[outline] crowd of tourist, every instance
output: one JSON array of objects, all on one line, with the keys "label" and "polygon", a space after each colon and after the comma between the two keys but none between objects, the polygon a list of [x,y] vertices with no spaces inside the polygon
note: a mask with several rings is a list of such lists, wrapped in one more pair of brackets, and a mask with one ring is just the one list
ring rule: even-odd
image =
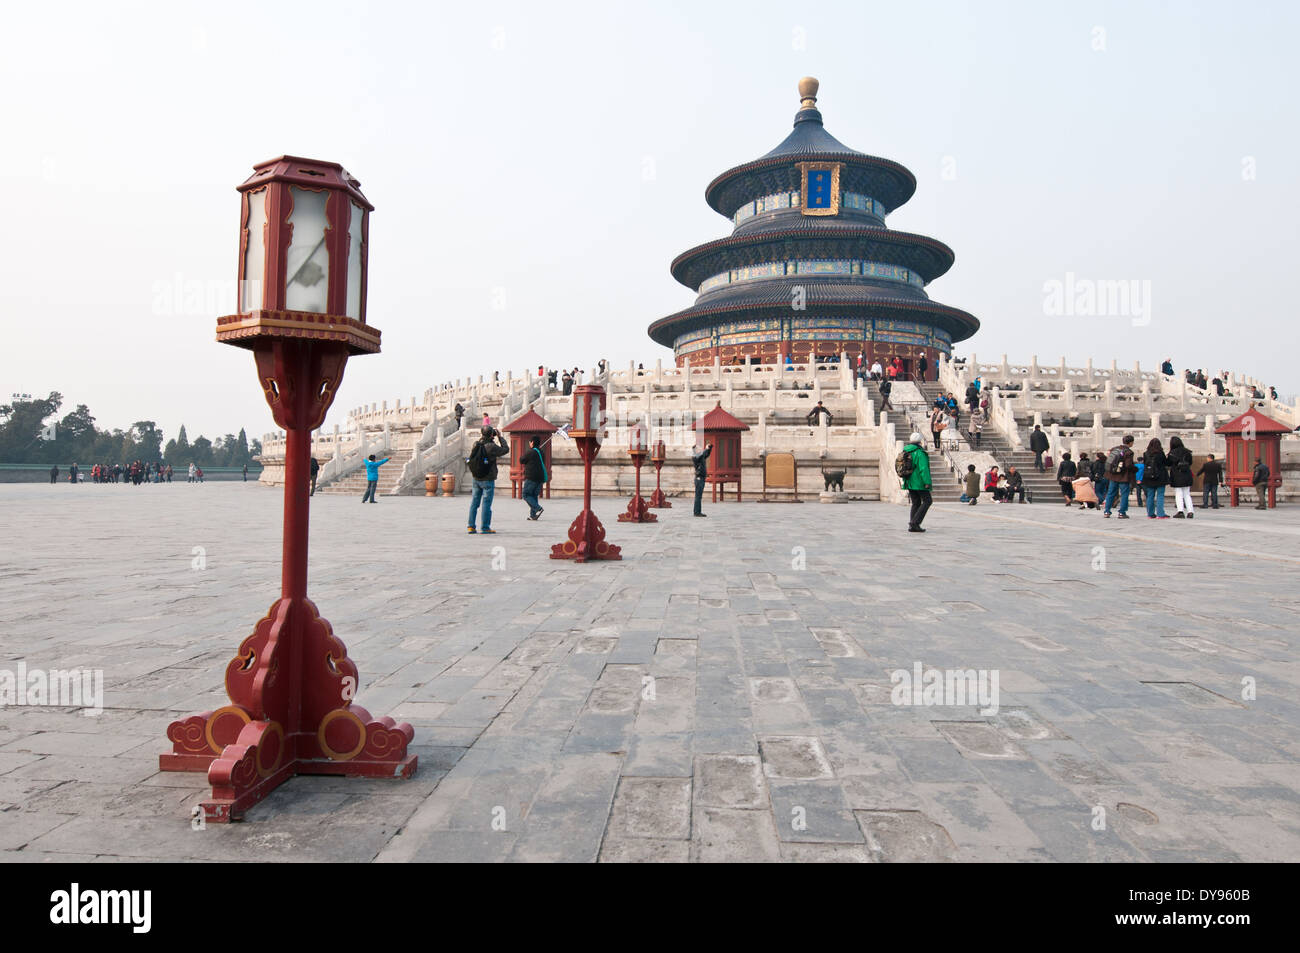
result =
[{"label": "crowd of tourist", "polygon": [[[91,483],[135,485],[171,483],[174,475],[173,466],[164,461],[146,462],[138,459],[126,464],[94,464],[85,472],[76,462],[69,466],[67,476],[70,483],[84,483],[88,474]],[[190,462],[187,474],[187,482],[204,483],[204,473],[201,467]],[[51,484],[58,483],[60,475],[60,467],[54,464],[49,471]],[[246,464],[243,468],[243,477],[246,481],[248,469]]]},{"label": "crowd of tourist", "polygon": [[[1212,387],[1218,397],[1231,397],[1235,395],[1228,387],[1229,375],[1225,369],[1212,379],[1208,379],[1203,369],[1193,370],[1189,368],[1184,370],[1183,376],[1186,383],[1206,391]],[[1241,387],[1249,392],[1249,396],[1256,401],[1265,399],[1265,393],[1255,386],[1242,383]],[[1161,373],[1170,379],[1176,376],[1171,358],[1166,358],[1161,365]],[[1275,386],[1269,386],[1267,396],[1276,402],[1279,398]]]}]

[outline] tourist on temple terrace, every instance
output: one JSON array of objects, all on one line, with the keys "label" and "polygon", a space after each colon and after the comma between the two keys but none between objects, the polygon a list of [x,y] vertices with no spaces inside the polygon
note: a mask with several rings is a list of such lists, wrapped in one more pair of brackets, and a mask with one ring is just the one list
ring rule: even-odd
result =
[{"label": "tourist on temple terrace", "polygon": [[1168,519],[1164,511],[1165,486],[1168,485],[1167,460],[1161,442],[1158,438],[1152,438],[1143,456],[1144,469],[1140,482],[1145,493],[1148,518],[1155,519]]},{"label": "tourist on temple terrace", "polygon": [[467,533],[476,534],[475,522],[481,503],[482,507],[481,534],[493,534],[491,527],[491,509],[498,472],[497,458],[508,454],[509,450],[501,433],[486,423],[481,429],[481,436],[471,449],[466,462],[473,481],[473,488]]},{"label": "tourist on temple terrace", "polygon": [[1035,455],[1034,466],[1041,472],[1045,470],[1043,463],[1043,455],[1049,448],[1050,444],[1047,436],[1041,429],[1041,425],[1036,424],[1030,436],[1029,448]]},{"label": "tourist on temple terrace", "polygon": [[1218,488],[1222,481],[1222,463],[1216,459],[1213,454],[1209,454],[1196,475],[1203,478],[1202,503],[1202,508],[1219,508],[1218,495]]},{"label": "tourist on temple terrace", "polygon": [[1176,435],[1171,438],[1169,451],[1167,456],[1169,472],[1169,485],[1174,489],[1176,509],[1175,518],[1193,518],[1192,484],[1194,479],[1192,471],[1192,453],[1183,444],[1180,437]]},{"label": "tourist on temple terrace", "polygon": [[909,438],[909,443],[904,446],[902,456],[907,458],[903,465],[908,469],[907,475],[903,477],[903,487],[908,491],[911,502],[908,532],[925,532],[921,524],[932,503],[932,487],[928,454],[921,444],[921,433],[913,432]]}]

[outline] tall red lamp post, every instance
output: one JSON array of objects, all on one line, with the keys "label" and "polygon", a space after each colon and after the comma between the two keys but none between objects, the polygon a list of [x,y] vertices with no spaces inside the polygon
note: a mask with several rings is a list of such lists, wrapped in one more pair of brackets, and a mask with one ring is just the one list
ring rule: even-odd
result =
[{"label": "tall red lamp post", "polygon": [[573,389],[572,417],[569,434],[574,441],[584,464],[584,508],[569,527],[567,540],[552,546],[551,559],[573,559],[578,562],[598,559],[621,560],[621,548],[605,541],[605,530],[591,509],[592,465],[600,449],[599,445],[605,420],[606,398],[604,388],[598,385],[579,385]]},{"label": "tall red lamp post", "polygon": [[618,522],[644,523],[657,521],[657,516],[650,512],[647,502],[640,494],[640,475],[642,466],[648,453],[646,432],[643,423],[639,422],[629,430],[629,452],[635,468],[635,491],[626,511],[618,516]]},{"label": "tall red lamp post", "polygon": [[352,701],[358,687],[358,668],[307,594],[310,434],[321,425],[338,389],[348,356],[379,352],[380,332],[365,322],[368,215],[373,209],[355,180],[338,164],[285,156],[256,165],[254,173],[240,188],[242,207],[239,258],[239,313],[217,319],[217,341],[253,351],[259,381],[276,423],[286,432],[281,593],[226,667],[225,686],[231,704],[173,722],[166,731],[173,750],[160,756],[161,771],[206,771],[213,795],[201,805],[207,821],[233,821],[294,774],[323,774],[393,778],[413,775],[418,758],[406,754],[414,735],[411,725],[373,716]]},{"label": "tall red lamp post", "polygon": [[656,441],[649,457],[655,468],[656,478],[656,489],[649,498],[648,505],[652,508],[671,508],[672,504],[667,499],[660,486],[661,470],[666,458],[666,449],[664,441],[661,439]]}]

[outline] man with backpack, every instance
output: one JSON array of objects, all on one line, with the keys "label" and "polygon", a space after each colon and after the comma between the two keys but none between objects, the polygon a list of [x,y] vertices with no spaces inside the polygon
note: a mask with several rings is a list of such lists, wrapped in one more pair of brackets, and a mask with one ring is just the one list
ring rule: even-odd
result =
[{"label": "man with backpack", "polygon": [[367,486],[362,502],[376,503],[378,472],[379,467],[389,462],[390,457],[378,461],[375,454],[371,454],[365,462]]},{"label": "man with backpack", "polygon": [[[310,488],[309,497],[314,495],[316,491],[317,482],[320,466],[318,459],[313,456],[310,459],[309,467],[310,475]],[[247,469],[245,464],[245,475]]]},{"label": "man with backpack", "polygon": [[1110,518],[1114,502],[1119,499],[1118,519],[1129,519],[1127,513],[1130,489],[1135,479],[1135,459],[1132,447],[1134,440],[1133,435],[1126,435],[1120,444],[1110,451],[1106,461],[1106,477],[1109,481],[1103,508],[1103,518]]},{"label": "man with backpack", "polygon": [[920,525],[932,503],[932,486],[928,454],[921,444],[921,433],[913,432],[895,462],[896,473],[902,480],[904,489],[908,491],[911,502],[908,532],[926,532]]},{"label": "man with backpack", "polygon": [[509,450],[501,433],[489,425],[483,425],[479,439],[473,446],[466,461],[473,483],[473,490],[467,530],[469,534],[476,534],[475,522],[481,503],[483,512],[481,534],[491,534],[495,532],[490,528],[491,518],[491,507],[498,473],[497,458],[507,454]]},{"label": "man with backpack", "polygon": [[543,453],[540,447],[540,438],[535,436],[531,438],[531,444],[524,456],[524,479],[522,495],[530,510],[528,519],[536,521],[544,511],[538,500],[542,488],[548,478]]}]

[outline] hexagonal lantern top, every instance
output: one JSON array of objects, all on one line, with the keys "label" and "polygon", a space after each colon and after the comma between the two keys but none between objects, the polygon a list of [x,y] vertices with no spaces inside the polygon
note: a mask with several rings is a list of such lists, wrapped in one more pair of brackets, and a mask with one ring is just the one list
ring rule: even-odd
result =
[{"label": "hexagonal lantern top", "polygon": [[360,189],[360,183],[337,163],[284,156],[255,165],[253,174],[238,188],[242,201],[238,265],[239,313],[219,319],[217,338],[221,342],[252,348],[268,338],[302,338],[343,342],[352,355],[379,351],[379,332],[366,324],[368,217],[373,208]]}]

